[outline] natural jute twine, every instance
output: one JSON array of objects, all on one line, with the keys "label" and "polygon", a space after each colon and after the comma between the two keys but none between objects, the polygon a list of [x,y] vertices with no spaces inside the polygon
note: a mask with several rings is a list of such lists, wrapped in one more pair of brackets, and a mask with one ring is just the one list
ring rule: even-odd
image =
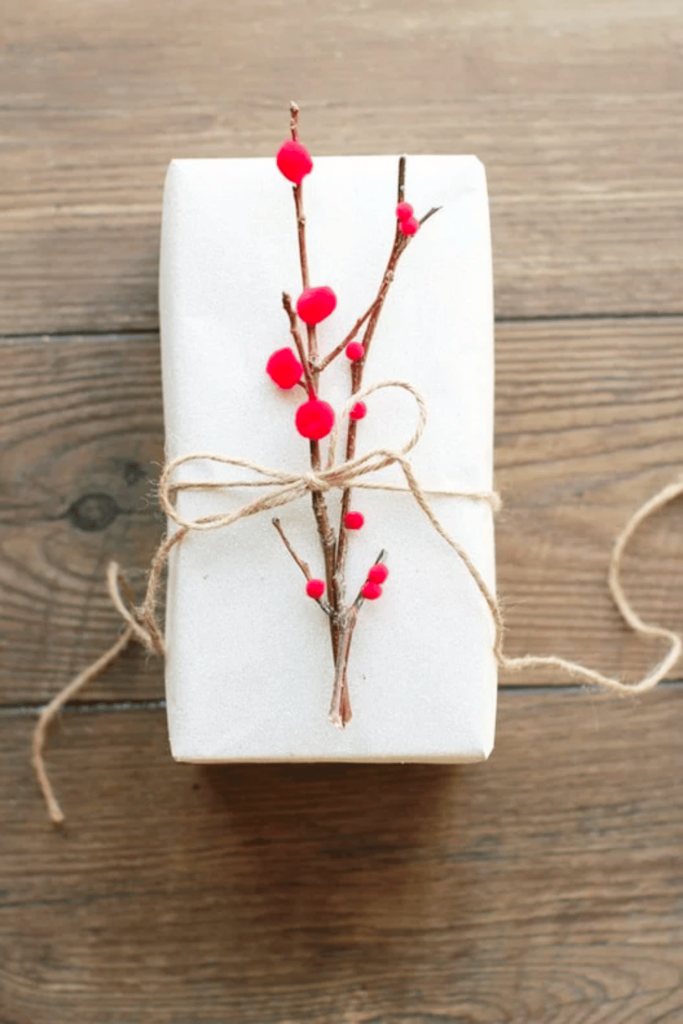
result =
[{"label": "natural jute twine", "polygon": [[[440,523],[427,495],[441,495],[459,499],[486,503],[497,512],[501,499],[492,491],[424,490],[416,477],[407,456],[421,438],[427,419],[426,403],[418,390],[406,382],[391,380],[368,386],[353,394],[339,414],[330,437],[326,465],[320,472],[292,473],[267,467],[251,461],[212,453],[197,452],[175,458],[165,465],[159,483],[159,504],[175,527],[162,542],[152,560],[143,604],[137,606],[117,563],[110,562],[106,575],[108,594],[126,626],[112,647],[80,673],[40,711],[32,742],[32,761],[51,819],[56,825],[66,820],[45,769],[44,750],[48,727],[64,705],[110,666],[133,638],[152,654],[165,655],[163,636],[156,613],[163,572],[172,550],[183,542],[189,533],[226,528],[241,519],[283,506],[315,492],[356,488],[410,492],[431,525],[462,561],[489,610],[494,624],[493,651],[500,668],[516,671],[527,668],[557,667],[581,682],[593,684],[623,696],[643,693],[655,687],[675,665],[683,651],[683,637],[667,628],[644,622],[629,603],[620,580],[621,565],[628,543],[639,526],[654,513],[683,494],[683,478],[664,487],[638,509],[616,538],[609,565],[608,586],[619,613],[632,630],[643,637],[665,640],[669,646],[665,657],[641,679],[631,685],[572,661],[552,655],[508,658],[503,651],[504,623],[499,604],[467,552]],[[340,422],[345,423],[352,405],[377,391],[394,387],[408,392],[417,403],[418,421],[410,440],[400,449],[378,447],[347,461],[336,464]],[[185,518],[174,505],[180,491],[204,492],[245,488],[268,488],[263,495],[229,512],[212,514],[194,519]],[[200,460],[252,471],[253,480],[201,481],[173,481],[177,468]],[[391,465],[400,467],[407,486],[371,482],[365,478]]]}]

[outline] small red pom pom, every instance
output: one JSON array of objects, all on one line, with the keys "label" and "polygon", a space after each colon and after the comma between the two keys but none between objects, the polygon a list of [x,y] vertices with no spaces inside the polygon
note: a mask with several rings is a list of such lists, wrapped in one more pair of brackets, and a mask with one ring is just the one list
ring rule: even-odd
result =
[{"label": "small red pom pom", "polygon": [[351,409],[349,415],[351,419],[355,420],[359,420],[365,417],[367,413],[367,407],[364,402],[358,401]]},{"label": "small red pom pom", "polygon": [[311,399],[298,408],[295,417],[296,429],[303,437],[314,440],[322,439],[330,433],[334,424],[334,411],[328,402],[318,399]]},{"label": "small red pom pom", "polygon": [[276,160],[278,168],[285,177],[294,184],[299,185],[305,176],[311,172],[313,165],[312,159],[307,149],[299,141],[287,140],[281,147],[277,154]]},{"label": "small red pom pom", "polygon": [[399,226],[402,233],[409,236],[416,234],[420,226],[419,221],[413,216],[411,216],[400,222]]},{"label": "small red pom pom", "polygon": [[360,529],[364,524],[364,516],[359,511],[349,511],[344,518],[344,524],[347,529],[352,530]]},{"label": "small red pom pom", "polygon": [[369,600],[374,600],[378,598],[382,595],[382,587],[377,583],[367,581],[362,588],[361,593],[363,597]]},{"label": "small red pom pom", "polygon": [[399,221],[404,221],[413,216],[413,209],[412,205],[406,202],[400,202],[396,209],[396,215]]},{"label": "small red pom pom", "polygon": [[349,360],[354,361],[362,359],[365,350],[363,345],[358,342],[350,342],[345,349],[345,353]]},{"label": "small red pom pom", "polygon": [[316,600],[321,598],[325,590],[325,581],[318,579],[309,579],[306,584],[306,592],[308,596]]},{"label": "small red pom pom", "polygon": [[368,573],[368,581],[375,584],[383,584],[386,580],[389,574],[389,571],[386,565],[382,563],[377,563],[371,567]]},{"label": "small red pom pom", "polygon": [[306,324],[313,325],[318,323],[327,318],[335,309],[337,301],[334,291],[328,286],[306,288],[297,301],[297,311],[300,317]]},{"label": "small red pom pom", "polygon": [[273,353],[267,362],[266,371],[273,381],[282,389],[290,389],[298,383],[303,373],[303,367],[291,348],[283,348]]}]

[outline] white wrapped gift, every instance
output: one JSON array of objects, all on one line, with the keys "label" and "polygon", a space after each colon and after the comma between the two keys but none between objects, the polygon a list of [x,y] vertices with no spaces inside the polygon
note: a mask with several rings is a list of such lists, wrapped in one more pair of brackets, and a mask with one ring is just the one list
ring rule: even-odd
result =
[{"label": "white wrapped gift", "polygon": [[[404,490],[354,490],[352,507],[363,512],[366,524],[350,537],[346,576],[351,601],[382,548],[391,573],[380,599],[362,604],[347,666],[353,717],[346,729],[333,728],[327,716],[334,673],[327,616],[305,593],[305,580],[284,547],[267,510],[219,530],[190,533],[171,555],[167,592],[166,685],[171,749],[176,760],[199,762],[306,760],[454,762],[484,759],[493,747],[496,697],[492,618],[469,572],[419,508],[398,466],[376,473],[373,482],[400,485]],[[294,429],[294,411],[304,399],[302,390],[280,391],[264,373],[272,351],[292,343],[280,296],[302,292],[292,191],[271,159],[173,160],[165,186],[161,254],[160,305],[167,458],[207,451],[303,475],[310,469],[309,446]],[[389,379],[407,381],[423,395],[428,411],[427,427],[409,459],[439,519],[472,559],[491,590],[495,585],[492,511],[487,504],[438,492],[491,490],[493,439],[493,329],[490,237],[485,172],[472,156],[414,156],[407,159],[406,196],[419,217],[434,205],[442,208],[423,225],[400,260],[366,363],[364,386]],[[311,284],[332,286],[338,297],[337,310],[317,328],[322,355],[339,343],[377,294],[394,236],[398,157],[319,157],[304,186]],[[418,410],[410,393],[388,388],[367,398],[368,414],[359,424],[358,452],[403,446],[414,430]],[[292,545],[317,576],[324,577],[324,563],[309,494],[277,511]],[[254,488],[179,493],[178,510],[189,519],[214,514],[254,500]],[[349,397],[349,361],[342,355],[321,376],[320,395],[338,410]],[[250,473],[200,461],[181,467],[179,480],[250,479]],[[332,520],[337,525],[340,494],[328,493]]]}]

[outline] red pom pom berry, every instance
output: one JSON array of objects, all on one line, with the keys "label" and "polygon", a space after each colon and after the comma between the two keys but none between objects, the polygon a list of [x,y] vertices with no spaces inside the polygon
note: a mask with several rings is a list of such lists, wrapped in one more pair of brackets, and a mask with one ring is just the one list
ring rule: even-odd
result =
[{"label": "red pom pom berry", "polygon": [[300,317],[306,324],[313,325],[318,323],[327,318],[335,309],[337,301],[334,291],[328,286],[306,288],[297,301],[297,311]]},{"label": "red pom pom berry", "polygon": [[413,209],[412,205],[406,202],[400,202],[396,209],[396,215],[399,221],[404,221],[413,216]]},{"label": "red pom pom berry", "polygon": [[306,584],[306,592],[308,596],[318,601],[322,596],[325,590],[325,581],[318,579],[309,579]]},{"label": "red pom pom berry", "polygon": [[363,345],[358,342],[351,342],[346,346],[345,353],[348,359],[352,361],[356,361],[362,359],[365,350]]},{"label": "red pom pom berry", "polygon": [[301,378],[304,368],[291,348],[284,348],[274,352],[269,359],[266,366],[266,371],[271,378],[280,388],[288,390],[295,386]]},{"label": "red pom pom berry", "polygon": [[363,597],[369,600],[374,600],[378,598],[382,595],[382,587],[377,583],[367,581],[362,588],[361,593]]},{"label": "red pom pom berry", "polygon": [[303,437],[314,440],[322,439],[330,433],[334,424],[334,411],[329,403],[319,399],[311,399],[298,408],[295,417],[296,429]]},{"label": "red pom pom berry", "polygon": [[344,518],[344,524],[347,529],[352,530],[359,530],[364,524],[364,516],[359,511],[349,511]]},{"label": "red pom pom berry", "polygon": [[410,236],[416,234],[420,226],[419,221],[413,216],[411,216],[401,221],[399,226],[401,231],[404,235]]},{"label": "red pom pom berry", "polygon": [[359,420],[365,417],[367,413],[367,407],[365,403],[359,400],[351,409],[349,415],[352,420]]},{"label": "red pom pom berry", "polygon": [[374,584],[380,585],[384,583],[389,575],[389,571],[387,567],[384,563],[377,563],[371,567],[368,573],[368,581]]},{"label": "red pom pom berry", "polygon": [[311,172],[313,165],[312,159],[307,149],[300,142],[292,140],[286,140],[278,151],[276,159],[278,168],[287,180],[299,186],[304,177]]}]

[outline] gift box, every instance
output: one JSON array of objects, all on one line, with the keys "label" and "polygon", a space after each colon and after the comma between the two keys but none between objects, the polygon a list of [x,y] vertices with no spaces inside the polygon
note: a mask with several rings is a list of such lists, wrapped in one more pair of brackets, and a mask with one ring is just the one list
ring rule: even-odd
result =
[{"label": "gift box", "polygon": [[[347,675],[354,716],[344,730],[333,727],[327,715],[334,672],[328,618],[306,594],[304,578],[282,543],[270,510],[239,519],[224,529],[190,532],[170,555],[166,615],[166,686],[170,743],[175,759],[196,762],[308,760],[456,762],[487,758],[495,736],[496,676],[491,615],[469,571],[424,514],[397,464],[366,478],[376,489],[353,489],[352,507],[362,513],[365,525],[348,537],[347,583],[351,601],[381,551],[390,573],[380,599],[362,603],[350,651]],[[264,371],[270,353],[291,343],[281,292],[297,297],[302,289],[292,191],[271,159],[173,160],[165,185],[161,249],[160,308],[167,457],[212,453],[303,476],[310,471],[309,445],[294,429],[295,412],[305,397],[299,388],[280,391]],[[409,156],[406,162],[406,196],[418,214],[441,207],[419,230],[400,260],[366,361],[364,386],[384,381],[406,382],[422,396],[428,415],[423,435],[408,458],[438,520],[463,548],[493,591],[495,571],[492,511],[488,504],[447,493],[489,491],[492,486],[493,414],[493,331],[490,235],[484,167],[472,156]],[[304,188],[311,284],[331,285],[338,298],[336,310],[317,328],[321,355],[333,349],[375,298],[395,235],[398,156],[318,158]],[[256,496],[252,471],[199,458],[178,468],[177,480],[245,484],[211,491],[180,490],[176,505],[184,517],[195,519],[242,507]],[[358,453],[403,447],[415,429],[419,411],[413,392],[390,386],[367,396],[367,414],[358,427]],[[316,577],[324,577],[324,564],[309,493],[276,510],[291,545]],[[320,395],[339,413],[350,396],[348,359],[343,354],[320,376]],[[326,493],[332,524],[337,525],[340,491]]]}]

